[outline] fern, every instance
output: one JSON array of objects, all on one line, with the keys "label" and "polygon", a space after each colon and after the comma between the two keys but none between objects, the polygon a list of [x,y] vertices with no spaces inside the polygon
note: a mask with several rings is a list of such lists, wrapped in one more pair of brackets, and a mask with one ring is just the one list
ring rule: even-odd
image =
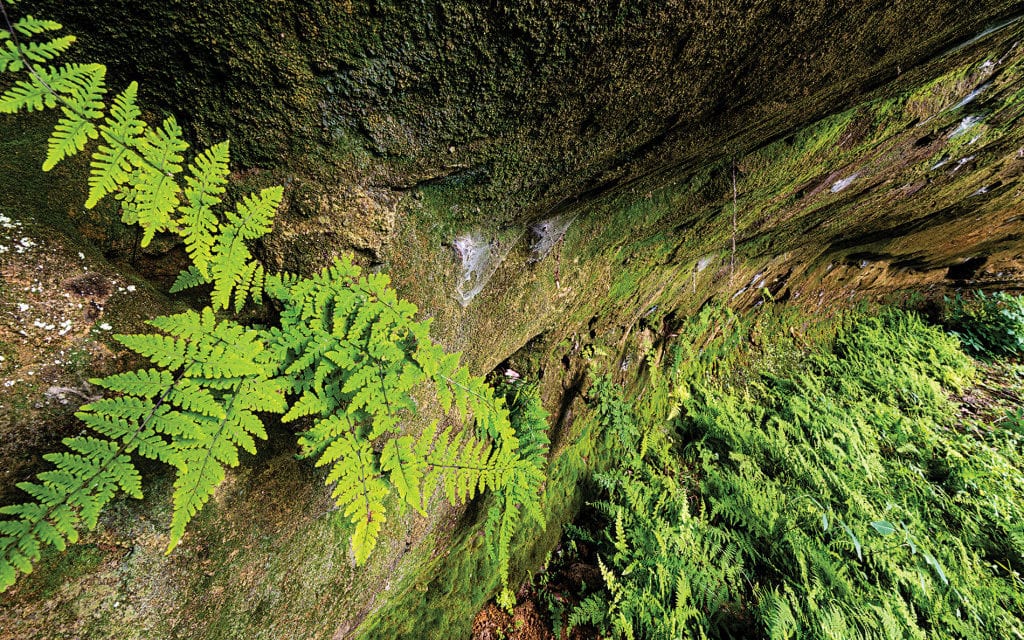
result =
[{"label": "fern", "polygon": [[182,209],[180,218],[183,239],[196,274],[204,278],[210,278],[208,266],[213,259],[212,251],[219,226],[218,218],[213,210],[221,201],[221,197],[225,191],[229,169],[229,143],[225,141],[211,147],[197,156],[190,165],[184,192],[186,204]]},{"label": "fern", "polygon": [[17,485],[31,496],[35,501],[0,508],[0,514],[14,517],[0,522],[0,591],[14,584],[17,572],[27,573],[32,570],[32,563],[38,560],[44,544],[63,550],[68,542],[77,542],[79,528],[95,526],[100,511],[119,489],[140,498],[141,479],[123,448],[107,440],[88,437],[65,438],[69,452],[49,454],[44,458],[55,465],[55,470],[40,473],[38,483],[24,482]]},{"label": "fern", "polygon": [[[703,327],[675,361],[674,390],[660,390],[665,377],[653,370],[644,399],[629,405],[610,383],[595,383],[592,393],[617,461],[612,469],[595,477],[601,493],[590,505],[601,524],[589,537],[597,541],[605,587],[586,601],[606,603],[604,622],[615,637],[722,637],[756,635],[772,638],[1013,637],[1024,634],[1024,601],[1020,594],[1020,528],[1024,491],[1020,438],[1008,430],[959,424],[946,390],[961,389],[973,377],[973,367],[952,339],[905,311],[883,310],[871,317],[858,313],[834,321],[813,353],[796,352],[782,367],[775,359],[779,343],[799,350],[772,310],[761,310],[756,321],[738,323],[738,337],[704,338],[714,327]],[[683,445],[669,448],[662,432],[666,415]],[[757,340],[763,351],[742,337],[755,330],[776,332]],[[723,368],[718,341],[738,350]],[[664,396],[674,401],[674,408],[649,399]]]},{"label": "fern", "polygon": [[[142,226],[144,247],[159,233],[172,232],[181,237],[192,263],[176,280],[171,292],[210,284],[210,307],[151,320],[160,333],[114,336],[123,345],[151,361],[155,366],[92,381],[114,395],[83,406],[76,415],[95,435],[65,439],[69,451],[44,457],[56,467],[22,486],[34,500],[0,509],[9,519],[0,520],[0,591],[12,585],[18,572],[29,572],[45,544],[61,548],[97,523],[99,512],[120,491],[141,498],[141,482],[132,455],[163,461],[176,471],[167,553],[179,545],[188,523],[209,500],[229,468],[240,464],[240,450],[255,454],[257,441],[268,437],[259,413],[282,414],[285,423],[309,416],[313,424],[299,436],[302,453],[324,468],[335,499],[354,527],[351,542],[357,564],[365,563],[378,541],[392,489],[401,503],[423,514],[437,485],[451,503],[464,502],[485,491],[502,491],[497,501],[505,506],[494,542],[504,586],[508,575],[508,542],[523,510],[543,526],[537,491],[544,481],[545,413],[534,403],[528,430],[512,426],[504,398],[429,338],[429,323],[415,321],[416,306],[398,298],[385,274],[363,275],[347,256],[310,278],[266,272],[247,245],[270,232],[284,191],[276,186],[242,198],[235,208],[217,212],[227,186],[230,157],[227,142],[211,146],[186,163],[187,144],[173,117],[152,128],[142,119],[136,82],[117,95],[104,116],[105,67],[75,64],[41,68],[32,63],[52,61],[74,41],[71,37],[40,43],[19,41],[10,31],[0,31],[0,70],[26,73],[0,99],[0,110],[8,112],[60,107],[63,114],[50,138],[44,171],[85,148],[91,138],[99,141],[90,161],[88,208],[112,193],[121,204],[122,221]],[[278,325],[259,331],[215,315],[270,295],[281,309]],[[436,422],[418,435],[403,432],[402,419],[415,413],[421,392],[433,390],[446,415],[444,429]],[[61,28],[55,23],[24,18],[12,28],[26,38]]]},{"label": "fern", "polygon": [[76,84],[72,93],[67,96],[73,107],[61,106],[63,115],[58,121],[48,143],[48,151],[42,169],[48,171],[57,165],[61,160],[70,157],[83,150],[88,141],[98,137],[98,130],[94,121],[102,117],[105,106],[102,100],[105,90],[104,84],[106,68],[101,65],[90,65],[91,71],[81,84]]},{"label": "fern", "polygon": [[522,528],[524,516],[543,531],[546,525],[546,519],[540,506],[545,478],[546,458],[550,442],[546,434],[548,413],[543,409],[536,384],[529,385],[518,382],[505,384],[505,397],[510,407],[512,428],[518,441],[519,457],[514,466],[507,486],[495,492],[492,504],[487,513],[484,527],[491,559],[498,565],[502,589],[497,601],[510,611],[516,599],[509,585],[510,546],[514,534]]},{"label": "fern", "polygon": [[172,229],[175,225],[172,215],[180,203],[178,196],[180,188],[173,175],[182,171],[183,152],[189,147],[181,137],[182,133],[172,116],[166,119],[160,128],[143,128],[142,136],[135,141],[135,151],[127,157],[134,166],[130,187],[118,195],[122,203],[122,221],[130,225],[139,224],[144,231],[140,246],[146,247],[158,233]]},{"label": "fern", "polygon": [[[486,384],[459,364],[457,354],[447,355],[429,339],[429,323],[413,321],[416,306],[398,299],[384,274],[364,275],[346,256],[311,278],[274,286],[274,295],[283,306],[279,328],[271,329],[272,343],[288,392],[297,399],[283,418],[287,422],[311,415],[317,422],[299,439],[305,456],[318,458],[317,465],[330,465],[327,484],[356,477],[383,487],[386,495],[393,486],[401,502],[423,513],[430,487],[440,484],[449,503],[468,501],[480,491],[503,488],[516,476],[518,439],[508,420],[508,409]],[[462,429],[432,427],[417,437],[401,435],[400,417],[416,412],[415,391],[425,386],[436,390],[443,408],[454,411],[456,419],[475,419],[478,434],[496,440],[496,447]],[[375,532],[384,516],[383,503],[366,504],[366,494],[347,489],[334,492],[339,503],[354,519],[358,535],[353,537],[353,548],[358,563],[366,559],[376,540]]]},{"label": "fern", "polygon": [[136,104],[138,85],[133,82],[114,99],[109,115],[100,128],[100,135],[103,140],[93,155],[89,183],[89,193],[85,204],[86,208],[92,208],[109,193],[114,193],[131,178],[137,155],[135,148],[147,124],[141,120],[141,111]]},{"label": "fern", "polygon": [[[26,60],[35,63],[43,63],[54,59],[69,49],[76,39],[72,34],[44,42],[28,42],[20,45],[15,43],[8,31],[0,31],[0,42],[4,43],[0,48],[0,73],[7,71],[16,72],[25,68]],[[23,37],[28,37],[49,31],[59,30],[62,26],[52,21],[42,21],[26,16],[17,21],[13,26]]]},{"label": "fern", "polygon": [[[235,310],[239,312],[249,298],[258,300],[263,294],[265,273],[262,265],[255,261],[245,241],[257,239],[272,229],[272,221],[283,195],[283,190],[280,186],[263,189],[258,196],[247,196],[238,206],[237,211],[227,213],[225,223],[219,228],[209,261],[210,279],[214,285],[212,300],[215,307],[225,309],[229,308],[233,297]],[[220,170],[226,170],[226,163],[222,163]]]},{"label": "fern", "polygon": [[15,113],[19,111],[41,111],[47,108],[54,108],[69,97],[88,95],[88,89],[102,69],[106,70],[102,65],[72,63],[59,67],[33,68],[32,77],[28,80],[20,80],[0,96],[0,113]]}]

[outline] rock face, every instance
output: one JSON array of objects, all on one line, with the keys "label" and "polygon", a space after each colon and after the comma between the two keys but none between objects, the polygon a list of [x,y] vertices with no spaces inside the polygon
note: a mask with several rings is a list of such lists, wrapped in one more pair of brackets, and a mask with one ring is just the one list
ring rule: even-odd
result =
[{"label": "rock face", "polygon": [[[272,265],[312,272],[342,250],[390,271],[400,292],[433,318],[436,336],[484,372],[512,357],[518,371],[541,379],[554,424],[548,532],[517,544],[518,570],[534,569],[573,510],[586,447],[573,420],[587,411],[580,399],[582,345],[598,342],[609,348],[627,378],[646,348],[672,330],[674,321],[715,296],[748,307],[771,297],[821,305],[908,289],[980,286],[1019,288],[1024,281],[1020,204],[1024,161],[1024,22],[1014,21],[1014,2],[902,2],[884,6],[853,2],[613,3],[342,2],[113,2],[40,3],[34,14],[56,16],[82,37],[89,59],[110,61],[120,79],[139,79],[154,111],[175,111],[204,145],[229,135],[236,153],[239,186],[286,183],[289,202],[261,255]],[[478,511],[432,511],[432,518],[396,517],[368,568],[352,569],[343,549],[347,534],[311,468],[292,459],[291,436],[281,431],[267,453],[235,474],[200,517],[178,552],[162,557],[168,483],[157,475],[143,507],[122,506],[93,536],[0,600],[0,628],[19,638],[56,636],[224,638],[463,637],[496,581],[473,528]]]},{"label": "rock face", "polygon": [[90,56],[113,63],[123,78],[144,78],[153,103],[185,116],[203,141],[231,136],[237,159],[247,166],[311,167],[316,163],[351,167],[375,184],[400,189],[433,182],[463,188],[476,204],[489,203],[478,216],[469,208],[456,218],[472,222],[517,221],[587,198],[656,171],[673,171],[745,151],[849,104],[953,44],[966,41],[1017,5],[1005,0],[969,4],[947,0],[886,5],[830,1],[717,3],[548,0],[544,2],[490,4],[460,0],[435,0],[421,3],[312,1],[307,3],[220,1],[142,3],[118,0],[102,3],[39,3],[86,38]]}]

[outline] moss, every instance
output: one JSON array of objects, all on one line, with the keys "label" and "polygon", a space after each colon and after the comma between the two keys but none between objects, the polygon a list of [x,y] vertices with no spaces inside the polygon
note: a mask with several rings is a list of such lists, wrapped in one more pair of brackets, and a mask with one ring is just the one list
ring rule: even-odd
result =
[{"label": "moss", "polygon": [[[910,43],[867,63],[862,55],[838,64],[837,57],[877,37],[894,41],[914,16],[852,27],[857,11],[836,19],[836,41],[817,63],[801,59],[829,8],[811,6],[804,17],[777,4],[778,15],[718,22],[704,14],[686,42],[670,10],[646,5],[621,10],[554,3],[542,17],[515,7],[507,17],[486,13],[499,10],[444,1],[412,10],[382,2],[376,15],[365,7],[315,1],[302,6],[195,3],[196,21],[180,20],[180,6],[145,4],[146,20],[106,21],[96,12],[127,12],[127,2],[64,8],[69,16],[101,22],[92,46],[120,59],[120,75],[149,77],[152,111],[194,104],[192,132],[203,143],[233,132],[240,165],[275,165],[238,174],[237,189],[283,181],[293,187],[281,234],[262,250],[296,271],[313,271],[347,245],[339,232],[349,212],[339,205],[310,233],[298,233],[323,212],[303,205],[351,188],[388,191],[398,223],[377,256],[400,287],[434,322],[434,334],[450,348],[466,350],[475,372],[488,370],[529,344],[541,350],[534,369],[545,374],[546,404],[559,419],[549,485],[550,523],[544,534],[515,539],[516,577],[536,569],[579,503],[579,486],[602,461],[580,404],[569,401],[580,379],[574,363],[590,341],[603,340],[614,366],[631,362],[713,295],[747,306],[761,300],[756,282],[813,304],[917,282],[940,282],[950,261],[981,248],[999,250],[1012,230],[1001,222],[1019,208],[1013,197],[1020,74],[1002,73],[981,105],[993,111],[991,135],[971,172],[930,174],[926,171],[956,115],[913,126],[953,100],[953,86],[934,99],[905,93],[937,71],[977,65],[979,55],[968,51],[897,77],[897,83],[847,109],[863,85],[983,18],[934,29],[929,42]],[[144,505],[125,503],[96,536],[113,546],[106,563],[68,580],[99,595],[89,612],[87,637],[345,636],[460,635],[498,581],[476,534],[481,502],[465,513],[440,511],[429,521],[395,518],[370,566],[354,570],[347,562],[344,519],[332,511],[318,475],[291,459],[291,434],[279,433],[268,452],[240,469],[197,520],[183,548],[167,559],[162,555],[169,480],[157,478]],[[7,143],[0,198],[26,198],[52,224],[101,229],[94,237],[118,240],[34,169],[18,146],[42,148],[42,130],[28,125]],[[506,258],[480,295],[464,308],[452,297],[459,271],[450,238],[472,226],[501,241]],[[803,19],[779,57],[733,65],[743,52],[731,48],[766,22]],[[566,235],[543,261],[529,262],[527,222],[555,212],[576,216]],[[733,166],[736,170],[738,231],[735,273],[730,273]],[[663,67],[641,74],[624,50],[643,52]],[[968,194],[999,179],[1005,184],[976,209]],[[73,604],[54,601],[52,619],[70,629]],[[110,311],[128,326],[146,316],[145,307]],[[704,62],[711,71],[684,88],[664,78],[689,78]],[[939,22],[968,8],[937,9],[927,20]],[[836,193],[830,185],[859,171],[862,178]],[[137,38],[143,28],[164,30],[164,40]],[[27,620],[13,599],[4,619]],[[982,57],[1000,57],[1011,50],[996,42]],[[194,76],[181,72],[175,58],[195,61]],[[114,596],[125,598],[133,613],[113,609]],[[984,237],[971,234],[974,226],[997,229]],[[815,115],[842,111],[802,129]],[[767,67],[775,79],[753,81]],[[875,268],[860,266],[869,250]]]},{"label": "moss", "polygon": [[[58,3],[39,1],[37,12],[55,14],[84,36],[84,55],[112,62],[115,79],[148,78],[146,95],[158,113],[189,104],[188,122],[197,140],[206,145],[234,131],[237,159],[246,166],[280,166],[323,177],[322,166],[345,167],[350,176],[404,187],[486,169],[488,181],[465,188],[466,199],[484,207],[472,220],[524,221],[552,208],[613,189],[661,167],[705,161],[709,147],[732,155],[828,113],[839,103],[889,79],[894,68],[908,67],[954,40],[973,36],[991,16],[1008,11],[1014,3],[994,0],[971,8],[950,0],[879,9],[854,3],[783,3],[741,11],[734,7],[706,6],[684,12],[658,3],[581,5],[563,0],[512,8],[449,0],[414,6],[390,2],[311,2],[298,6],[200,0],[188,5],[189,19],[181,19],[182,7],[157,3]],[[735,140],[735,130],[762,121],[755,139]],[[634,57],[643,56],[644,68],[637,70]]]},{"label": "moss", "polygon": [[37,572],[26,578],[20,589],[26,596],[42,600],[50,599],[66,584],[77,580],[96,570],[100,563],[106,559],[106,554],[94,544],[73,545],[65,554],[48,548],[40,561],[48,568],[45,572]]}]

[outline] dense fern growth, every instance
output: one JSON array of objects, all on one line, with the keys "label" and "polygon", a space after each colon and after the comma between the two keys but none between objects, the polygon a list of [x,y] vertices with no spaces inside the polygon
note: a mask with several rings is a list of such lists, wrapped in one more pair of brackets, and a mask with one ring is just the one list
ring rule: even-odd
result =
[{"label": "dense fern growth", "polygon": [[[144,246],[160,232],[178,234],[193,264],[177,278],[171,292],[199,286],[210,288],[210,305],[201,310],[153,319],[159,334],[115,336],[122,344],[153,362],[153,367],[92,381],[113,395],[82,407],[77,415],[94,434],[64,440],[70,451],[45,456],[56,468],[21,486],[33,501],[1,508],[0,533],[0,591],[13,585],[18,572],[28,573],[46,544],[62,549],[85,528],[95,528],[100,510],[120,491],[141,498],[141,481],[131,456],[153,458],[174,467],[176,475],[168,553],[180,542],[187,525],[225,478],[226,468],[239,465],[239,450],[255,453],[257,440],[267,438],[263,418],[278,413],[284,422],[304,421],[299,441],[303,454],[327,469],[326,482],[353,527],[351,541],[355,562],[364,563],[377,542],[392,492],[399,504],[424,514],[436,486],[453,505],[485,491],[497,491],[495,525],[487,527],[507,591],[508,543],[523,511],[541,521],[538,505],[547,444],[543,410],[531,405],[529,429],[510,422],[505,399],[429,338],[429,322],[415,321],[416,306],[398,297],[385,274],[363,274],[346,256],[312,277],[267,273],[247,244],[269,233],[284,191],[276,186],[242,198],[234,207],[219,209],[227,186],[230,156],[227,142],[212,146],[186,162],[187,145],[173,117],[154,128],[142,119],[133,82],[106,109],[103,65],[37,66],[58,57],[74,40],[70,36],[39,42],[33,38],[61,29],[59,24],[24,17],[0,33],[0,70],[23,75],[0,99],[0,112],[60,107],[62,114],[51,137],[44,171],[98,140],[92,155],[87,208],[110,194],[120,201],[123,222],[142,226]],[[277,325],[255,329],[216,315],[270,298],[281,311]],[[407,418],[416,413],[420,402],[438,401],[444,416],[420,433],[408,433]]]},{"label": "dense fern growth", "polygon": [[588,623],[619,638],[676,638],[703,637],[704,630],[717,624],[723,608],[735,600],[743,578],[739,548],[703,520],[692,516],[683,475],[664,424],[644,419],[644,415],[664,415],[668,406],[668,387],[655,370],[641,407],[633,407],[623,399],[621,390],[606,377],[596,378],[592,390],[608,441],[614,443],[619,456],[616,466],[594,477],[603,497],[589,504],[609,529],[596,535],[576,528],[576,536],[600,549],[598,562],[606,589],[590,594],[575,608],[569,618],[570,627]]},{"label": "dense fern growth", "polygon": [[606,420],[606,428],[628,434],[620,467],[600,477],[603,496],[593,505],[608,529],[582,535],[598,543],[606,588],[585,600],[572,619],[605,627],[617,637],[928,638],[1024,637],[1024,585],[1020,578],[1024,553],[1024,439],[1005,424],[981,425],[959,416],[947,393],[965,388],[975,373],[954,339],[903,311],[885,310],[874,316],[857,313],[830,323],[831,337],[819,335],[808,344],[796,338],[802,320],[765,311],[752,325],[722,313],[720,323],[753,340],[739,342],[727,367],[714,357],[723,341],[709,312],[693,323],[707,327],[681,346],[667,380],[655,373],[646,395],[669,397],[673,406],[647,402],[630,406],[615,398],[613,387],[595,385],[601,404],[620,405],[606,416],[629,415],[628,419]]}]

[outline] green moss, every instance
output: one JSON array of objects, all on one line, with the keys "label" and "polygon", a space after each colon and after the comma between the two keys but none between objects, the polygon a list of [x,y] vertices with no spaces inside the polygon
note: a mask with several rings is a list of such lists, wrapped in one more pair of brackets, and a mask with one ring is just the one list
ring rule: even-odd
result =
[{"label": "green moss", "polygon": [[92,573],[108,556],[94,544],[79,544],[71,546],[66,552],[60,552],[50,549],[45,552],[40,562],[48,567],[46,571],[30,574],[21,587],[21,593],[41,600],[52,598],[64,585]]},{"label": "green moss", "polygon": [[[574,382],[560,361],[591,332],[614,345],[645,327],[668,333],[670,314],[687,315],[711,295],[730,297],[776,256],[792,250],[781,269],[797,267],[796,288],[804,263],[823,265],[882,234],[884,248],[890,227],[923,219],[931,205],[903,204],[893,190],[924,177],[913,142],[954,122],[952,115],[911,130],[916,111],[948,103],[954,93],[875,99],[801,129],[799,124],[848,104],[874,72],[844,72],[850,39],[813,64],[764,82],[712,73],[708,84],[679,71],[694,61],[731,70],[730,33],[751,33],[758,20],[717,21],[708,15],[676,62],[669,50],[650,55],[667,65],[651,77],[633,72],[634,59],[614,47],[645,51],[638,25],[667,25],[672,47],[684,40],[669,10],[637,6],[604,16],[605,7],[556,4],[542,17],[517,7],[498,17],[502,31],[480,29],[480,8],[449,1],[413,10],[384,2],[375,16],[362,4],[347,14],[344,2],[311,2],[301,6],[197,3],[193,20],[180,20],[179,6],[146,4],[146,19],[103,20],[101,13],[130,16],[129,2],[63,9],[99,27],[90,53],[119,61],[120,75],[146,77],[153,112],[194,106],[190,122],[197,141],[215,141],[231,132],[240,165],[275,165],[274,169],[245,173],[237,183],[247,188],[281,181],[308,186],[291,198],[315,200],[359,181],[401,195],[400,224],[382,256],[400,289],[434,319],[436,336],[485,371],[543,333],[564,345],[537,360],[554,390]],[[317,475],[295,464],[281,447],[243,470],[201,516],[184,550],[165,560],[159,544],[143,545],[121,569],[129,597],[164,603],[145,614],[150,632],[106,610],[90,628],[93,637],[276,637],[297,633],[328,637],[344,626],[369,637],[461,635],[498,582],[475,531],[486,501],[441,521],[393,520],[386,543],[368,568],[352,569],[344,550],[345,522],[330,511]],[[80,198],[63,195],[24,153],[43,148],[43,126],[29,125],[1,141],[0,206],[24,202],[53,224],[98,228],[103,242],[116,242],[116,233],[81,211]],[[582,414],[567,423],[549,472],[550,523],[543,535],[515,539],[516,576],[536,568],[579,502],[579,487],[603,458]],[[506,261],[476,300],[464,309],[452,298],[459,265],[449,243],[455,234],[478,225],[511,248]],[[316,233],[296,234],[272,248],[290,270],[313,271],[341,249],[330,225],[345,222],[340,211]],[[527,223],[554,210],[577,216],[561,244],[544,261],[529,264]],[[130,507],[108,527],[130,541],[140,513],[166,527],[166,490],[155,488],[146,508]],[[921,202],[954,203],[977,187],[959,174],[927,188]],[[720,273],[731,257],[732,167],[737,171],[738,270],[733,279]],[[861,171],[865,181],[842,193],[831,193],[828,182]],[[901,33],[900,20],[871,23],[871,37]],[[115,310],[119,321],[143,319],[146,308]],[[1012,108],[992,127],[1002,135],[1014,125]],[[875,67],[888,69],[910,49],[901,48]],[[284,227],[311,216],[295,205]],[[787,45],[779,59],[802,59],[804,53]],[[945,26],[928,31],[936,44],[950,33]],[[193,76],[166,60],[189,59]],[[1019,105],[1022,90],[1010,89],[1006,104]],[[697,256],[717,257],[696,274]],[[546,404],[554,410],[563,398],[552,391]],[[138,38],[139,31],[167,33],[165,38]],[[644,350],[637,341],[621,347],[634,355]],[[742,87],[743,101],[720,91]],[[1021,137],[1014,133],[997,144],[1010,147]],[[693,87],[658,81],[680,77]],[[816,26],[802,37],[824,38]],[[947,14],[935,10],[933,27]],[[837,297],[838,284],[822,287]]]}]

